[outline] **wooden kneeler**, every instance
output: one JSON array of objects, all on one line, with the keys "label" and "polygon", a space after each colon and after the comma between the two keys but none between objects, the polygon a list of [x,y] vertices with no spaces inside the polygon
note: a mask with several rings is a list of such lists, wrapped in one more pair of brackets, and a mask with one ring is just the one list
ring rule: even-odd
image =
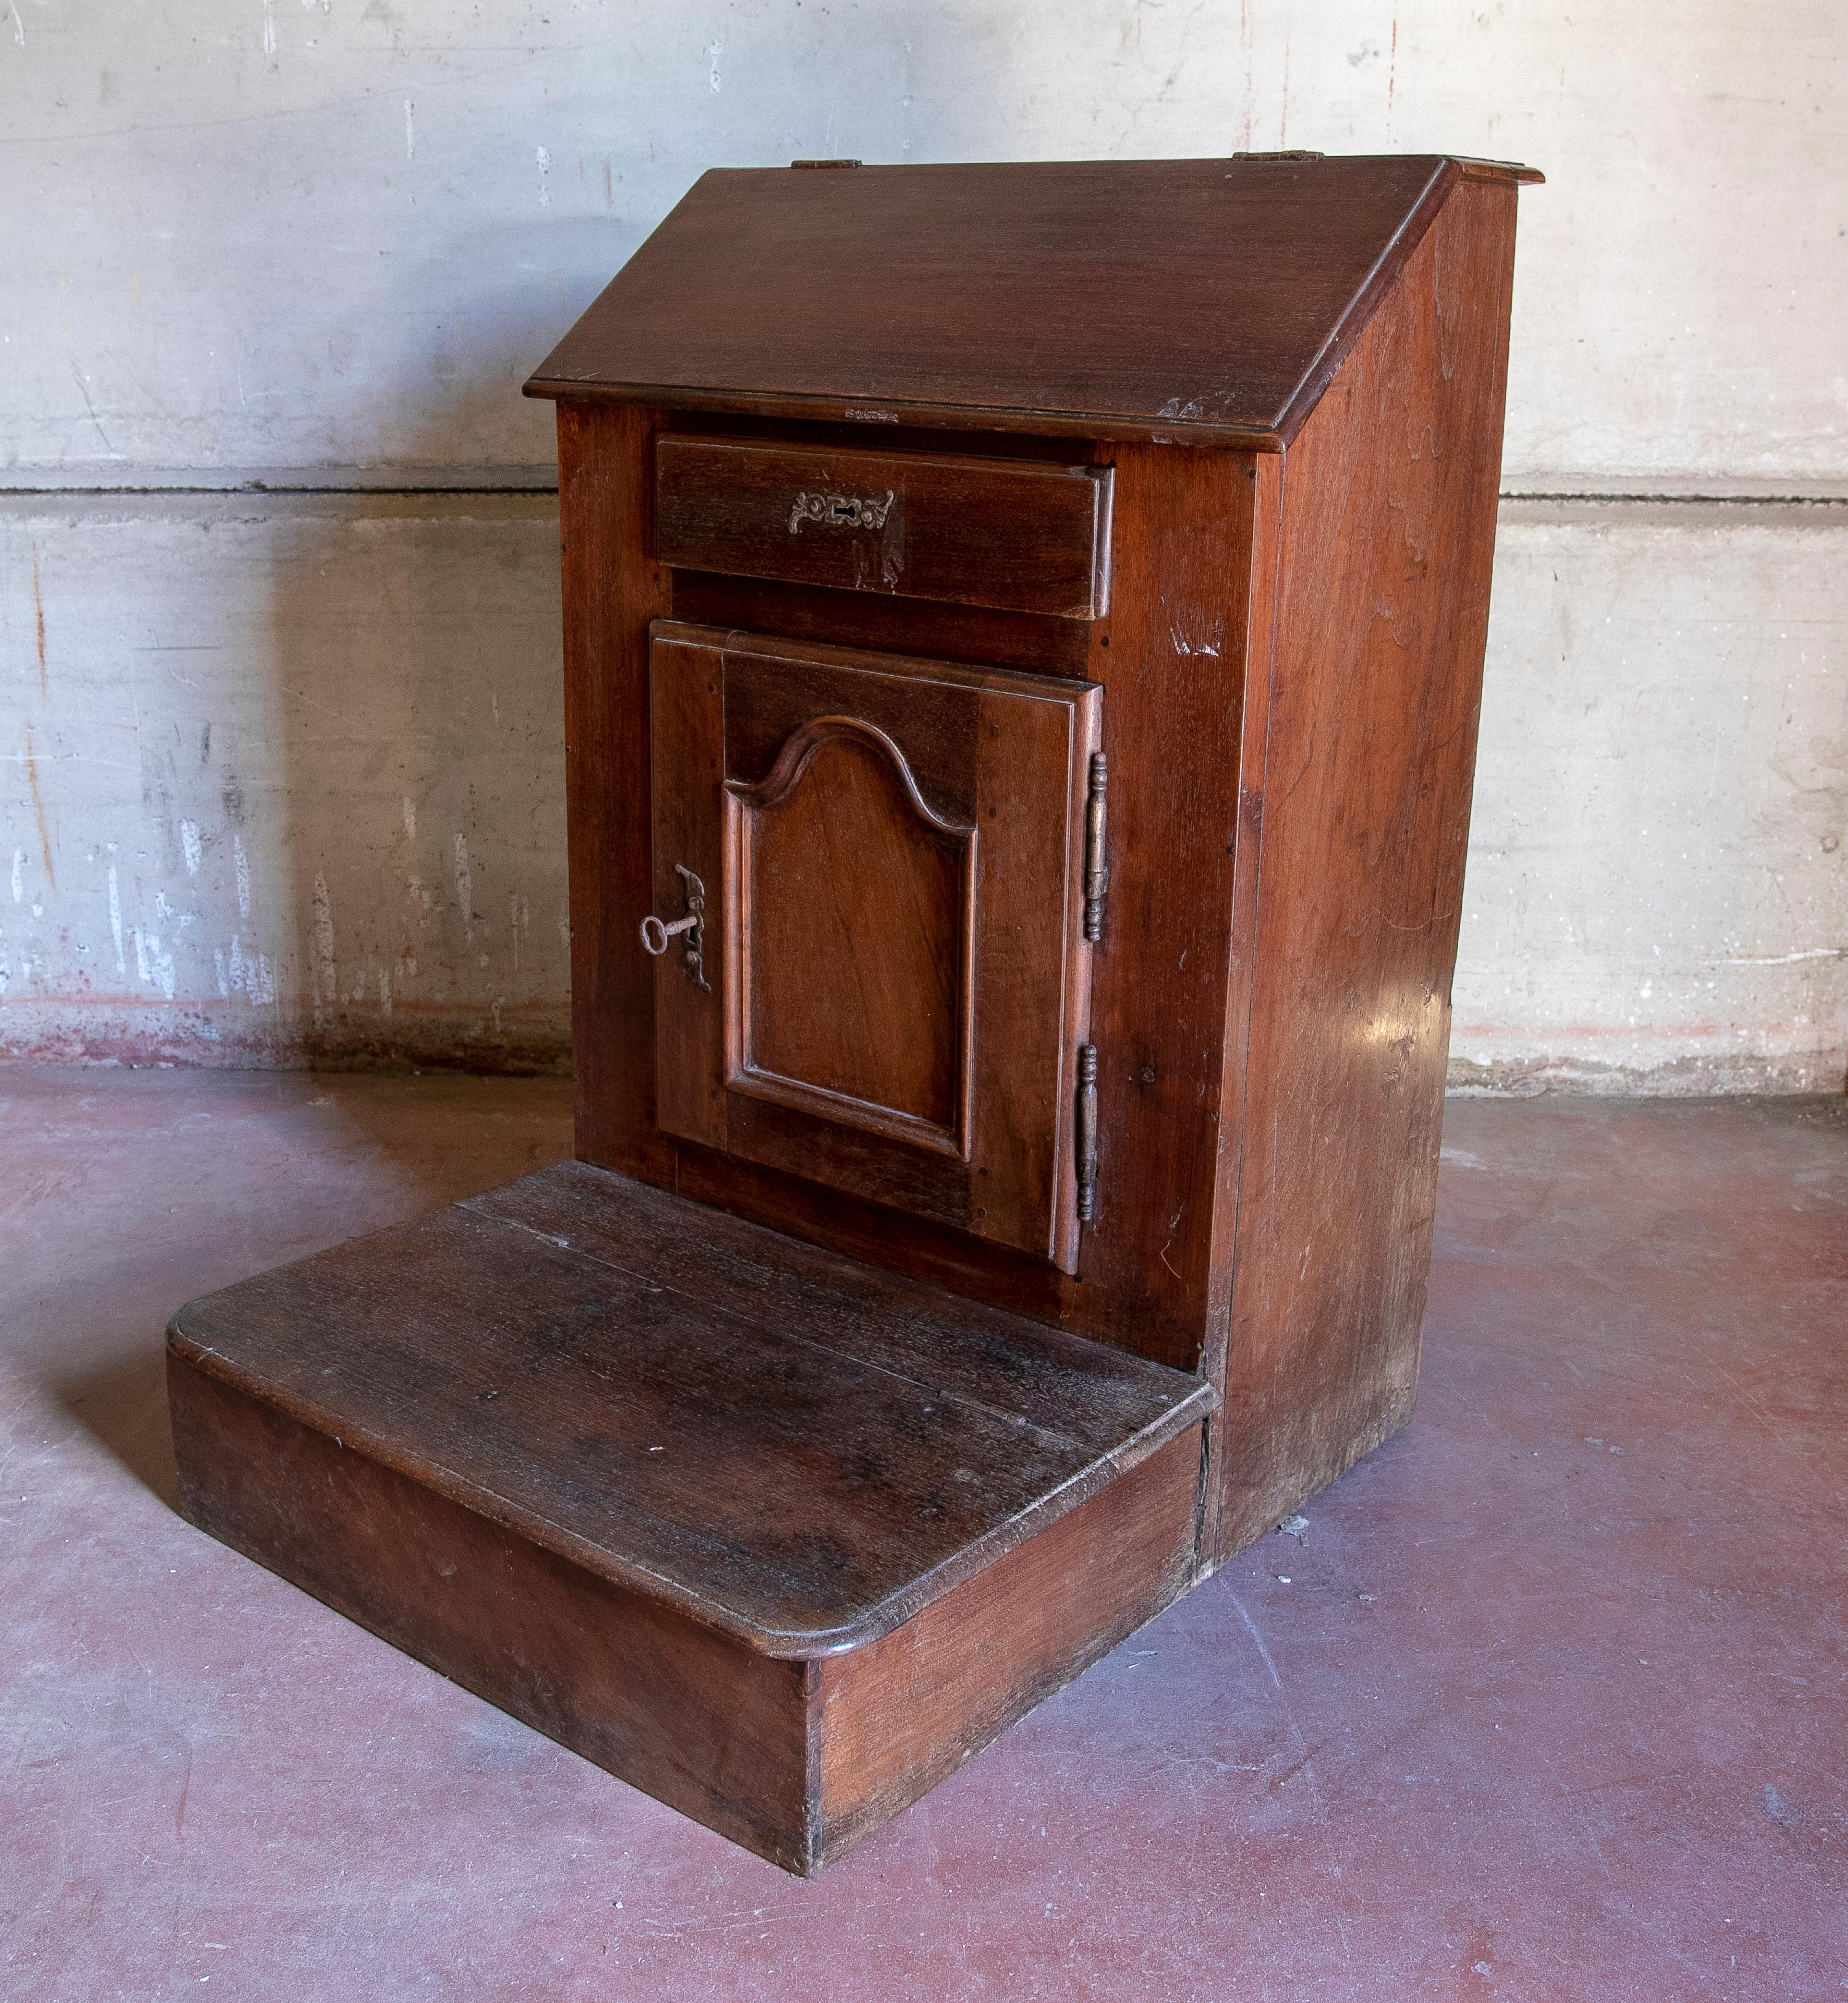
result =
[{"label": "wooden kneeler", "polygon": [[1159,1365],[910,1282],[591,1166],[571,1163],[231,1288],[183,1309],[170,1333],[169,1377],[185,1512],[193,1521],[538,1729],[788,1869],[811,1872],[900,1809],[1179,1593],[1190,1578],[1207,1385]]},{"label": "wooden kneeler", "polygon": [[714,173],[700,181],[527,386],[561,403],[578,1160],[194,1302],[172,1323],[169,1370],[182,1508],[194,1522],[589,1759],[786,1868],[807,1874],[841,1854],[1403,1422],[1415,1388],[1497,483],[1515,187],[1528,170],[1453,159],[1288,156],[1202,162]]}]

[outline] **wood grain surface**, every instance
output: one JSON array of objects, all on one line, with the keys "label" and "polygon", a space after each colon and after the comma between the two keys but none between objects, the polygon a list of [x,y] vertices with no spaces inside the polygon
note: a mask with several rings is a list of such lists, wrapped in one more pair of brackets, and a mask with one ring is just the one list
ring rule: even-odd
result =
[{"label": "wood grain surface", "polygon": [[1106,598],[1109,490],[1108,468],[1060,467],[1030,460],[810,447],[792,444],[665,435],[656,448],[655,557],[664,564],[698,571],[1086,620],[1101,612]]},{"label": "wood grain surface", "polygon": [[655,627],[652,687],[655,910],[666,921],[678,911],[680,869],[695,872],[712,897],[702,990],[671,953],[655,963],[659,1124],[676,1135],[1071,1267],[1078,1249],[1071,1136],[1077,1049],[1087,1032],[1092,947],[1082,938],[1083,793],[1099,728],[1099,690],[1087,684],[662,624]]},{"label": "wood grain surface", "polygon": [[1399,156],[1316,159],[1074,162],[861,168],[844,171],[714,170],[700,179],[536,372],[529,394],[882,425],[904,423],[1277,449],[1292,435],[1462,171],[1441,156]]},{"label": "wood grain surface", "polygon": [[192,1302],[176,1317],[169,1346],[179,1358],[609,1581],[776,1656],[812,1655],[882,1634],[1202,1417],[1212,1393],[1200,1383],[994,1311],[976,1315],[935,1295],[606,1173],[567,1164],[413,1225],[376,1234]]},{"label": "wood grain surface", "polygon": [[[1051,656],[1060,680],[1085,674],[1102,690],[1100,740],[1112,770],[1111,883],[1101,939],[1091,950],[1089,1020],[1099,1048],[1101,1180],[1097,1218],[1043,1267],[1022,1261],[1005,1246],[958,1240],[966,1220],[918,1180],[875,1190],[851,1155],[825,1172],[841,1193],[831,1200],[792,1180],[821,1171],[831,1143],[739,1160],[742,1135],[680,1127],[701,1148],[679,1152],[676,1187],[710,1201],[1189,1370],[1223,1349],[1229,1305],[1228,1196],[1237,1141],[1220,1117],[1229,1046],[1234,886],[1241,820],[1245,659],[1252,619],[1270,617],[1252,567],[1260,490],[1275,462],[1265,456],[1107,445],[1115,491],[1112,596],[1107,613],[1084,627],[1047,620],[1089,636],[1085,657]],[[767,763],[796,715],[763,691],[726,704],[727,759]],[[931,663],[898,656],[889,665],[905,679],[896,711],[922,725],[930,718]],[[966,784],[941,757],[931,768],[948,811],[968,811]],[[1001,796],[1021,792],[1031,769],[1002,753],[994,774]],[[776,659],[796,651],[779,640],[721,633],[712,637]],[[858,607],[875,600],[831,592],[813,594],[818,624],[833,605]],[[658,890],[667,897],[673,859],[657,859]],[[1256,824],[1246,829],[1245,868],[1254,868]],[[1078,1267],[1078,1281],[1055,1269],[1068,1260]],[[935,728],[937,743],[968,743]]]},{"label": "wood grain surface", "polygon": [[1088,679],[1092,641],[1087,623],[1061,618],[761,580],[680,571],[672,575],[672,616],[679,621],[779,636],[785,640],[838,645],[992,667]]},{"label": "wood grain surface", "polygon": [[1506,179],[1468,180],[1457,191],[1282,465],[1274,643],[1267,653],[1263,739],[1245,745],[1247,769],[1261,778],[1261,887],[1242,957],[1252,970],[1224,1420],[1217,1424],[1209,1551],[1219,1559],[1259,1536],[1404,1421],[1414,1396],[1430,1244],[1497,509],[1516,194]]},{"label": "wood grain surface", "polygon": [[818,1861],[828,1862],[910,1803],[1176,1598],[1191,1581],[1199,1484],[1199,1440],[1192,1432],[1178,1438],[1045,1533],[953,1589],[903,1627],[862,1648],[818,1664]]},{"label": "wood grain surface", "polygon": [[726,1078],[733,1089],[784,1089],[820,1116],[861,1120],[961,1155],[966,1151],[973,826],[939,822],[921,802],[908,768],[868,735],[812,725],[788,739],[777,767],[791,774],[736,796],[735,921],[731,962],[735,1008]]},{"label": "wood grain surface", "polygon": [[[571,1746],[793,1871],[819,1868],[1231,1553],[1272,1526],[1404,1420],[1415,1393],[1496,514],[1516,188],[1530,173],[1500,163],[1287,158],[713,174],[704,178],[528,386],[560,408],[578,1149],[585,1159],[191,1303],[169,1335],[183,1505],[194,1521]],[[1097,1196],[1080,1227],[1074,1176],[1079,1069],[1095,1078]],[[674,922],[703,896],[699,960],[642,949],[644,914]],[[1085,853],[1092,752],[1109,763],[1105,852]],[[1095,939],[1082,922],[1085,882],[1108,864]]]},{"label": "wood grain surface", "polygon": [[568,883],[571,932],[572,1031],[578,1144],[582,1152],[606,1166],[671,1181],[674,1152],[655,1124],[654,974],[635,943],[641,921],[652,907],[648,653],[648,623],[669,609],[669,575],[650,555],[653,439],[659,420],[638,408],[561,405],[558,415],[562,568]]},{"label": "wood grain surface", "polygon": [[955,1582],[879,1640],[816,1658],[771,1656],[686,1606],[619,1584],[603,1568],[507,1521],[494,1491],[433,1484],[366,1434],[332,1432],[276,1385],[233,1383],[210,1356],[192,1360],[176,1347],[168,1363],[182,1510],[194,1524],[585,1757],[788,1870],[806,1875],[840,1855],[1175,1596],[1190,1574],[1200,1456],[1194,1425],[1086,1492],[1035,1535]]},{"label": "wood grain surface", "polygon": [[770,1658],[659,1599],[627,1589],[483,1510],[302,1419],[285,1407],[169,1353],[168,1377],[183,1513],[194,1524],[451,1679],[654,1797],[792,1872],[808,1868],[809,1664]]}]

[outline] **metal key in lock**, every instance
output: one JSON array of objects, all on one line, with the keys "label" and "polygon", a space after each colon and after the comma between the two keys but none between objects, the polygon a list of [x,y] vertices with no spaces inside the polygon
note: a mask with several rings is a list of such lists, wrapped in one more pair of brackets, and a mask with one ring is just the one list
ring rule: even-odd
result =
[{"label": "metal key in lock", "polygon": [[705,910],[705,891],[702,879],[683,865],[675,865],[682,882],[686,914],[670,924],[651,914],[642,920],[639,932],[645,950],[655,957],[665,954],[671,939],[684,934],[683,971],[702,991],[711,991],[703,972],[703,933]]}]

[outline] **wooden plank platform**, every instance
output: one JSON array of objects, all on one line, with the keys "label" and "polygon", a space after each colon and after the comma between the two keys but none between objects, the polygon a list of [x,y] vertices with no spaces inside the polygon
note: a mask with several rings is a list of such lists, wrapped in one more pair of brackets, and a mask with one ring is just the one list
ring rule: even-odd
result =
[{"label": "wooden plank platform", "polygon": [[1199,1497],[1199,1425],[1214,1400],[1205,1383],[1144,1359],[864,1265],[608,1172],[568,1162],[407,1226],[352,1243],[189,1304],[169,1329],[169,1368],[183,1508],[193,1522],[610,1770],[791,1869],[812,1872],[889,1816],[1176,1595],[1193,1577]]}]

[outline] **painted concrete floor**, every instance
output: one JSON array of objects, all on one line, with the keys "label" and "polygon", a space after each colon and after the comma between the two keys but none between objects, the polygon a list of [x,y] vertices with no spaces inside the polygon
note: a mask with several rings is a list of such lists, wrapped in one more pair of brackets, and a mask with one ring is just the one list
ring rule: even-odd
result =
[{"label": "painted concrete floor", "polygon": [[1848,1119],[1841,1103],[1452,1102],[1420,1407],[1410,1428],[1308,1508],[1307,1536],[1270,1536],[817,1882],[792,1881],[534,1735],[188,1527],[173,1514],[159,1347],[166,1314],[190,1295],[534,1167],[567,1149],[567,1087],[549,1082],[0,1070],[0,1995],[63,2003],[219,1996],[388,2003],[407,1997],[870,2003],[875,1999],[1249,1999],[1840,2000],[1848,1988]]}]

